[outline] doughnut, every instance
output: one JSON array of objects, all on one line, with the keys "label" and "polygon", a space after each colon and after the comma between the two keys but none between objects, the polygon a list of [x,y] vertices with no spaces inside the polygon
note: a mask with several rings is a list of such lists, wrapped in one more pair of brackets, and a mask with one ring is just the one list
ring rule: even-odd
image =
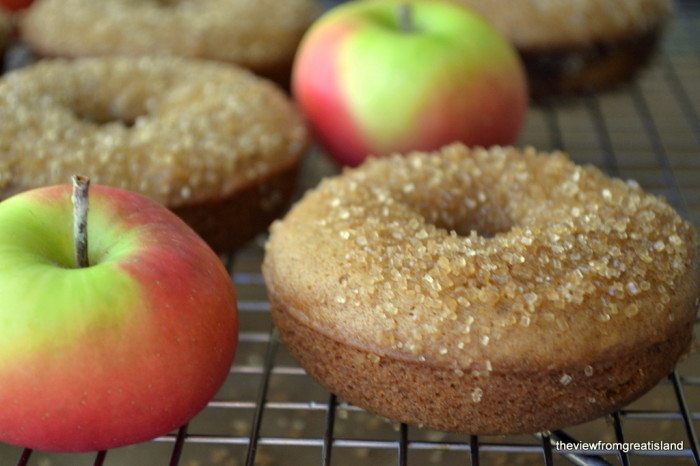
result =
[{"label": "doughnut", "polygon": [[281,82],[288,80],[295,50],[303,34],[320,11],[316,0],[153,0],[42,0],[34,3],[21,23],[22,38],[40,55],[55,57],[74,57],[106,55],[175,55],[229,62],[237,64]]},{"label": "doughnut", "polygon": [[271,83],[233,65],[178,58],[95,57],[72,60],[49,60],[6,74],[0,81],[0,200],[18,192],[46,185],[65,184],[72,174],[82,174],[90,177],[94,183],[109,185],[141,193],[161,203],[179,215],[217,251],[231,251],[265,229],[284,209],[293,191],[298,166],[307,146],[308,135],[300,115],[286,96]]},{"label": "doughnut", "polygon": [[536,96],[575,93],[608,88],[633,77],[637,71],[649,61],[672,10],[670,0],[527,0],[515,2],[508,0],[453,0],[475,10],[493,23],[519,50],[530,79],[531,91]]},{"label": "doughnut", "polygon": [[274,322],[285,345],[314,379],[347,401],[391,419],[441,430],[477,434],[506,434],[544,431],[581,423],[618,409],[654,386],[689,348],[698,299],[695,231],[665,201],[643,192],[636,183],[609,178],[596,168],[575,166],[563,153],[547,154],[513,148],[473,149],[453,144],[436,153],[419,153],[375,159],[327,180],[305,195],[283,220],[273,223],[263,266]]}]

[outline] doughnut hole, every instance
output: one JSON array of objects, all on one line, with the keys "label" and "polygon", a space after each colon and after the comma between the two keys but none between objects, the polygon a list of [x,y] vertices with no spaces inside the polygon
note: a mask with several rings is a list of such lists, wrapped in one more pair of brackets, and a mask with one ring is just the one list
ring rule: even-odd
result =
[{"label": "doughnut hole", "polygon": [[135,125],[137,118],[144,115],[123,115],[113,114],[109,111],[95,112],[88,112],[90,113],[83,112],[79,109],[76,109],[75,116],[79,119],[87,123],[99,126],[117,123],[122,125],[127,128],[131,128]]},{"label": "doughnut hole", "polygon": [[457,177],[451,177],[440,183],[431,183],[425,180],[421,182],[422,186],[404,197],[406,187],[401,185],[397,200],[406,204],[411,209],[424,218],[425,222],[443,230],[448,234],[452,231],[463,237],[470,237],[474,232],[479,236],[486,238],[492,238],[499,234],[508,233],[517,222],[508,209],[509,202],[502,190],[498,191],[489,188],[488,179],[482,180],[474,180],[468,183]]},{"label": "doughnut hole", "polygon": [[109,96],[105,95],[98,98],[89,98],[86,92],[78,93],[86,95],[75,95],[72,101],[68,103],[67,107],[77,119],[89,124],[100,126],[117,123],[129,128],[136,124],[136,120],[149,114],[147,107],[154,99],[145,99],[142,95],[143,90],[137,92],[126,89],[124,91],[115,93]]},{"label": "doughnut hole", "polygon": [[[472,193],[468,193],[461,197],[455,197],[450,204],[457,204],[453,207],[439,211],[418,209],[418,213],[429,223],[440,229],[445,230],[447,234],[452,231],[463,237],[468,237],[474,234],[486,238],[492,238],[501,233],[508,233],[515,224],[514,220],[509,216],[504,207],[491,199],[486,195],[486,201],[480,205],[478,198]],[[465,206],[470,205],[479,207],[473,209],[462,208],[460,204]]]},{"label": "doughnut hole", "polygon": [[158,7],[166,8],[169,7],[176,6],[179,4],[184,3],[184,0],[156,0],[155,2]]}]

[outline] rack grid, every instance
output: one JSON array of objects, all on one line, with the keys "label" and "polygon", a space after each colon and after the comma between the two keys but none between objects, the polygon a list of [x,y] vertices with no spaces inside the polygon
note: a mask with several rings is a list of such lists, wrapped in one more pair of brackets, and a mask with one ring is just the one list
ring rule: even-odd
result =
[{"label": "rack grid", "polygon": [[[226,384],[206,409],[185,427],[151,442],[110,451],[78,455],[49,454],[0,445],[0,464],[24,466],[138,465],[205,466],[278,466],[446,465],[665,465],[700,465],[697,433],[700,421],[700,357],[692,353],[669,377],[641,399],[606,418],[566,430],[530,436],[482,437],[441,433],[389,422],[344,402],[314,383],[287,353],[272,326],[260,269],[263,237],[235,255],[223,258],[238,289],[241,330],[238,354]],[[638,180],[645,189],[665,197],[684,216],[700,227],[700,1],[676,1],[677,16],[656,59],[635,82],[603,95],[590,94],[564,101],[548,101],[532,108],[519,144],[568,151],[576,162],[596,164],[612,175]],[[604,450],[558,452],[554,441],[683,441],[683,450],[670,452]],[[315,185],[322,176],[333,174],[336,170],[316,149],[304,166],[300,192]]]}]

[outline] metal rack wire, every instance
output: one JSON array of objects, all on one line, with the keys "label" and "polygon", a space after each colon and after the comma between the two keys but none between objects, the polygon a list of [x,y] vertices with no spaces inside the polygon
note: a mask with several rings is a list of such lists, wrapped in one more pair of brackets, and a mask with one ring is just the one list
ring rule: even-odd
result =
[{"label": "metal rack wire", "polygon": [[[227,383],[208,407],[187,426],[155,441],[117,450],[86,455],[53,455],[0,445],[0,463],[22,466],[139,465],[204,466],[335,465],[477,465],[506,464],[651,465],[700,464],[696,426],[700,419],[700,357],[691,356],[643,399],[603,420],[559,432],[544,433],[537,436],[497,437],[462,436],[428,431],[404,425],[393,425],[337,398],[312,382],[279,342],[268,315],[269,308],[259,267],[262,253],[260,241],[233,257],[224,258],[238,289],[241,326],[239,352]],[[609,94],[584,96],[567,102],[547,102],[531,111],[521,142],[544,149],[565,148],[577,162],[597,164],[615,176],[638,179],[645,189],[663,195],[685,216],[700,226],[700,3],[688,0],[677,3],[677,20],[655,62],[637,82]],[[636,441],[665,439],[684,442],[684,450],[670,452],[605,450],[574,450],[560,453],[552,446],[555,441],[572,442],[578,440]],[[321,176],[334,170],[319,154],[313,154],[304,171],[304,187],[313,186]]]}]

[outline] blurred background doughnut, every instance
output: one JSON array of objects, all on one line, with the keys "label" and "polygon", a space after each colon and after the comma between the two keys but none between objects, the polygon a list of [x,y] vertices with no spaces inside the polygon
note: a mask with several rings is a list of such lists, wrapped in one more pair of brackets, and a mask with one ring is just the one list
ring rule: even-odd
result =
[{"label": "blurred background doughnut", "polygon": [[172,55],[201,58],[235,63],[286,85],[296,48],[303,34],[320,11],[320,5],[313,0],[153,0],[141,1],[119,0],[44,0],[35,2],[27,12],[21,24],[22,36],[38,55],[54,57],[73,57],[107,55]]}]

